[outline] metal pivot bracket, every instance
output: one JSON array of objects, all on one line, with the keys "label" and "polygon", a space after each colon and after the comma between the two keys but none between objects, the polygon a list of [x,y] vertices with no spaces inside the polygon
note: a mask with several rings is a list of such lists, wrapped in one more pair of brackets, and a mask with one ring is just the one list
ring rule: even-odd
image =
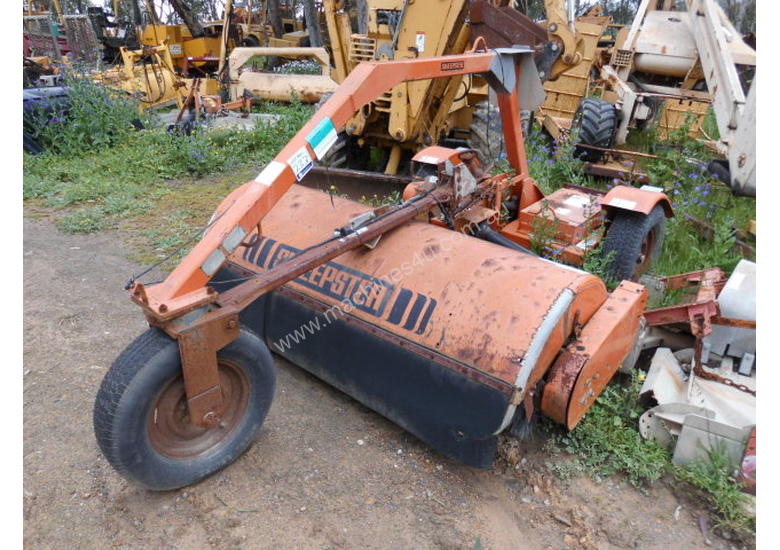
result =
[{"label": "metal pivot bracket", "polygon": [[189,414],[193,424],[211,429],[219,423],[223,409],[223,401],[217,357],[217,352],[234,340],[238,338],[240,329],[237,313],[222,318],[218,318],[208,323],[198,324],[175,335],[179,346],[182,370]]}]

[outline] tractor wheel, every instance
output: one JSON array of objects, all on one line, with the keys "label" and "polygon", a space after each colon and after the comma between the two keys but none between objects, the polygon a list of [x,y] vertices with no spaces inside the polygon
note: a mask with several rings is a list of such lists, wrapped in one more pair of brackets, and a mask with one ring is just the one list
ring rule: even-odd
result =
[{"label": "tractor wheel", "polygon": [[242,39],[241,44],[242,47],[260,47],[260,40],[256,36],[252,35],[248,35]]},{"label": "tractor wheel", "polygon": [[123,476],[151,490],[169,490],[192,484],[227,466],[249,447],[265,418],[273,398],[276,375],[272,358],[267,348],[257,336],[245,330],[241,331],[239,338],[218,352],[219,373],[225,411],[219,426],[208,429],[191,424],[188,414],[177,342],[157,329],[149,329],[129,345],[118,357],[107,373],[97,394],[93,414],[94,430],[99,447],[110,464]]},{"label": "tractor wheel", "polygon": [[[355,137],[348,135],[343,130],[338,133],[336,142],[331,147],[322,159],[317,160],[317,164],[328,167],[333,168],[353,169],[362,170],[366,169],[368,158],[367,151],[357,145]],[[332,92],[326,92],[320,99],[315,106],[315,112],[332,96]]]},{"label": "tractor wheel", "polygon": [[663,207],[659,204],[647,215],[636,212],[621,210],[617,210],[608,228],[603,247],[603,254],[607,257],[613,253],[612,259],[607,268],[607,276],[615,281],[628,280],[635,281],[653,265],[662,247],[666,219]]},{"label": "tractor wheel", "polygon": [[[604,100],[592,98],[585,98],[581,102],[572,120],[572,131],[578,131],[578,142],[587,145],[605,148],[610,148],[613,144],[615,134],[617,126],[617,115],[614,105]],[[574,155],[585,162],[597,162],[604,156],[602,151],[575,146]]]},{"label": "tractor wheel", "polygon": [[499,110],[487,101],[483,101],[475,104],[468,142],[469,148],[475,149],[482,165],[487,168],[491,167],[499,158],[503,150],[503,135],[501,118]]}]

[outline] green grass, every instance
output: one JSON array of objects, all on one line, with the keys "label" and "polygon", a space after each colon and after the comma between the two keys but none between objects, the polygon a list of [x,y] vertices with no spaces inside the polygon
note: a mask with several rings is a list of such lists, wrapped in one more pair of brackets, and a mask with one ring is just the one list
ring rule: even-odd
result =
[{"label": "green grass", "polygon": [[[209,174],[232,172],[249,165],[260,167],[270,161],[310,116],[311,108],[300,104],[291,104],[278,109],[283,118],[275,124],[260,123],[252,130],[222,129],[198,133],[188,136],[169,134],[159,127],[130,133],[118,144],[97,149],[89,149],[73,154],[60,154],[48,152],[38,156],[24,155],[24,176],[23,193],[25,200],[53,209],[57,214],[59,227],[66,232],[89,232],[114,227],[123,219],[145,214],[169,199],[182,179],[198,178]],[[237,185],[244,181],[234,180],[232,184]]]},{"label": "green grass", "polygon": [[701,491],[710,507],[715,511],[715,522],[717,526],[730,530],[739,535],[750,535],[755,532],[756,524],[756,517],[747,510],[747,498],[736,481],[731,476],[732,466],[731,462],[723,453],[711,452],[708,457],[681,467],[675,468],[674,473],[677,480],[687,483]]},{"label": "green grass", "polygon": [[[745,229],[750,221],[756,218],[756,204],[754,198],[734,196],[729,188],[713,178],[703,167],[712,155],[702,144],[688,138],[683,128],[668,142],[657,148],[658,159],[647,162],[644,167],[649,177],[651,185],[662,188],[672,201],[675,217],[667,220],[664,246],[652,274],[659,276],[672,275],[710,267],[720,267],[730,273],[743,256],[735,245],[737,232]],[[526,141],[530,174],[545,194],[551,193],[567,182],[605,190],[622,183],[618,180],[599,180],[585,174],[583,163],[573,157],[573,146],[565,144],[555,144],[535,125]],[[714,235],[708,239],[689,218],[705,221],[715,228]],[[649,130],[645,132],[634,132],[635,140],[652,140],[654,133]],[[588,267],[599,275],[604,266],[592,256]]]},{"label": "green grass", "polygon": [[645,487],[665,474],[670,464],[670,454],[654,442],[643,439],[637,429],[638,419],[643,411],[638,402],[638,396],[643,377],[636,375],[626,387],[615,384],[608,386],[575,429],[565,434],[550,423],[546,423],[546,428],[552,435],[548,444],[554,454],[562,450],[576,457],[571,463],[551,461],[547,466],[565,477],[574,473],[586,473],[598,480],[619,473],[624,474],[630,483],[636,487]]},{"label": "green grass", "polygon": [[638,418],[646,409],[639,404],[639,393],[645,374],[636,372],[627,382],[614,382],[607,387],[575,429],[570,432],[544,418],[541,425],[548,438],[544,448],[552,458],[545,465],[562,479],[567,480],[581,476],[589,476],[599,482],[611,476],[622,475],[635,487],[644,491],[664,476],[669,476],[678,484],[688,484],[695,500],[707,503],[713,515],[715,525],[727,530],[744,539],[750,539],[755,534],[755,517],[746,511],[747,497],[732,476],[733,466],[723,454],[712,453],[705,459],[683,466],[673,466],[670,451],[651,441],[643,439],[638,430]]}]

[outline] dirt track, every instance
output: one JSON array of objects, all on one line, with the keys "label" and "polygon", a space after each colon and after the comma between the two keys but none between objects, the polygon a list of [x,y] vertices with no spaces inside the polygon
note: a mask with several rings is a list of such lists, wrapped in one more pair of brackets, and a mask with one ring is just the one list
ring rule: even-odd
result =
[{"label": "dirt track", "polygon": [[[647,496],[614,480],[600,485],[581,479],[567,486],[545,470],[540,441],[525,444],[526,460],[510,473],[478,471],[447,460],[393,424],[278,357],[277,395],[256,443],[233,465],[196,486],[173,492],[156,493],[143,490],[119,477],[100,455],[92,433],[92,403],[100,381],[116,355],[146,327],[142,316],[121,289],[136,266],[128,261],[117,233],[73,237],[58,232],[49,221],[28,219],[24,223],[24,541],[27,548],[155,548],[377,548],[474,548],[477,541],[488,549],[643,548],[650,549],[707,548],[687,506],[674,517],[678,503],[671,491],[660,484]],[[713,548],[729,548],[725,542],[717,540]]]}]

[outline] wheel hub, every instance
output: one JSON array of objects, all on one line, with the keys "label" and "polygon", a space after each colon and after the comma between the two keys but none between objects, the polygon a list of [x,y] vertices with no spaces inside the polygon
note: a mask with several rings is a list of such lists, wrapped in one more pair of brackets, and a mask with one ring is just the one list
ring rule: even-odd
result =
[{"label": "wheel hub", "polygon": [[220,445],[238,425],[243,417],[249,401],[250,385],[245,373],[238,366],[226,361],[220,361],[218,365],[224,408],[220,422],[214,428],[206,428],[192,424],[188,411],[183,379],[180,375],[169,382],[156,398],[150,411],[147,423],[147,433],[152,447],[161,454],[170,458],[179,460],[190,459],[207,452]]}]

